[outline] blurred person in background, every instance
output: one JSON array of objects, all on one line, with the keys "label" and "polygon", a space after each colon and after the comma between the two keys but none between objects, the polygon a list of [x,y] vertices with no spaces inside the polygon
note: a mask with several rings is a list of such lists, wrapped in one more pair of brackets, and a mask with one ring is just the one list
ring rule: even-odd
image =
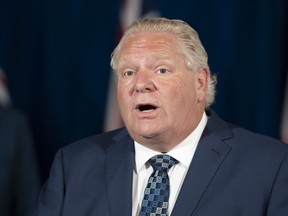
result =
[{"label": "blurred person in background", "polygon": [[32,133],[27,117],[22,110],[14,108],[11,104],[11,102],[5,81],[4,71],[0,69],[0,148],[1,146],[0,155],[0,216],[31,216],[36,204],[39,188],[40,181],[38,171],[38,167],[36,158]]}]

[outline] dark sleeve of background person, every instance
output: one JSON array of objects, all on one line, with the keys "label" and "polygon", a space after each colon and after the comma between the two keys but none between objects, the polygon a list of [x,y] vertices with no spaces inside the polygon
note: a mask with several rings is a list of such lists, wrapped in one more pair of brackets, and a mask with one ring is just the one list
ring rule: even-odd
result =
[{"label": "dark sleeve of background person", "polygon": [[34,145],[31,132],[28,121],[24,113],[18,110],[10,108],[0,108],[0,183],[0,216],[31,216],[36,206],[40,182],[38,171],[38,166],[36,161]]}]

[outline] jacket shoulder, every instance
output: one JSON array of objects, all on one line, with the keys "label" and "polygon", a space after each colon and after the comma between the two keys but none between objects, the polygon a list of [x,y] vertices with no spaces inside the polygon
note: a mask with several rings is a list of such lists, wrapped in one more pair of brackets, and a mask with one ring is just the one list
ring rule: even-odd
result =
[{"label": "jacket shoulder", "polygon": [[69,167],[73,169],[73,167],[77,167],[81,164],[90,164],[93,160],[93,164],[98,163],[99,165],[104,163],[106,155],[107,149],[117,144],[119,140],[127,137],[127,140],[129,136],[125,128],[122,128],[92,136],[82,139],[67,145],[57,151],[56,157],[60,157],[64,165]]},{"label": "jacket shoulder", "polygon": [[117,142],[121,137],[125,136],[129,135],[128,134],[125,128],[120,128],[115,130],[95,135],[81,139],[65,146],[61,149],[64,153],[69,153],[73,154],[73,152],[77,153],[78,154],[82,152],[88,152],[92,150],[103,151],[104,151],[110,146]]},{"label": "jacket shoulder", "polygon": [[206,131],[206,135],[214,134],[220,139],[230,146],[232,149],[242,151],[249,150],[249,152],[267,153],[269,154],[288,155],[288,145],[275,138],[248,130],[244,128],[234,124],[232,124],[221,119],[216,113],[212,111],[207,125]]}]

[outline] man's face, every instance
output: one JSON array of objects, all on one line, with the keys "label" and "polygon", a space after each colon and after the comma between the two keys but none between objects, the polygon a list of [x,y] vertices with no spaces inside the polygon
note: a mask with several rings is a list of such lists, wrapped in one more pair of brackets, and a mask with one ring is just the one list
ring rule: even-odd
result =
[{"label": "man's face", "polygon": [[184,55],[180,53],[180,51],[176,37],[173,33],[166,32],[162,33],[153,32],[144,32],[129,36],[124,43],[119,56],[119,66],[117,71],[118,77],[118,99],[121,115],[126,126],[132,138],[140,143],[153,148],[154,143],[170,143],[170,145],[176,145],[188,136],[196,127],[202,117],[205,105],[204,99],[207,85],[207,70],[204,69],[194,72],[188,69]]}]

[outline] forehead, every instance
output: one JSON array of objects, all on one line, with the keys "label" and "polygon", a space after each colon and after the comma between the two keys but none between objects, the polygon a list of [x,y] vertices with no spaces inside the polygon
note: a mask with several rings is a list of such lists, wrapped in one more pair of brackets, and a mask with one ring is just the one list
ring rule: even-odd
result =
[{"label": "forehead", "polygon": [[159,48],[166,49],[175,49],[177,45],[178,47],[178,42],[177,38],[175,34],[171,32],[138,32],[140,33],[135,33],[127,37],[123,43],[122,47],[121,52],[124,52],[130,49],[146,49],[144,48],[150,49],[154,49],[152,48],[159,49]]}]

